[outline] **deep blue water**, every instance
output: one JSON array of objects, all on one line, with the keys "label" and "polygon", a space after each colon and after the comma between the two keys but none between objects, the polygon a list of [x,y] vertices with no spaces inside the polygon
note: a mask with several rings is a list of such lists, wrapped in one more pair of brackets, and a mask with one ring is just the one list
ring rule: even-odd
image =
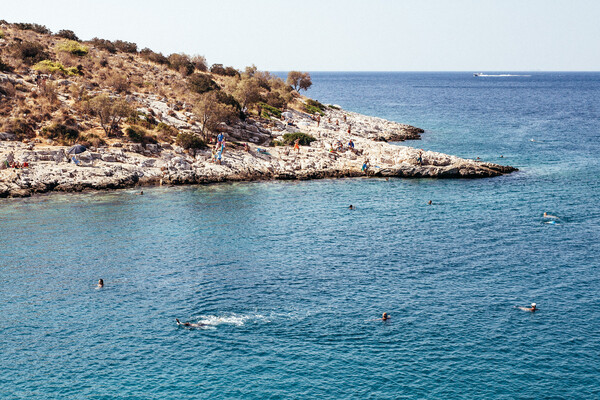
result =
[{"label": "deep blue water", "polygon": [[[356,111],[416,125],[426,130],[422,140],[409,145],[518,166],[521,171],[504,177],[481,180],[437,180],[369,179],[247,183],[144,189],[145,196],[135,196],[132,190],[0,200],[0,398],[97,398],[392,399],[405,398],[588,399],[600,397],[600,181],[598,177],[600,144],[600,73],[532,73],[530,77],[473,78],[470,73],[314,73],[311,97]],[[174,319],[208,323],[207,329],[186,330],[175,325]],[[531,314],[513,307],[536,302],[540,311]],[[558,224],[544,224],[543,211],[560,216]],[[374,320],[386,310],[393,318],[386,322]],[[105,289],[93,288],[98,278],[105,279]]]}]

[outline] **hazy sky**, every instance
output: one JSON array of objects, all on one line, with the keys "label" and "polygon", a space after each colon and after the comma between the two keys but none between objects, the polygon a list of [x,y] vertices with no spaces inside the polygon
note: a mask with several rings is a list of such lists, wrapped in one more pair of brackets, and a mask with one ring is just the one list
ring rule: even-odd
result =
[{"label": "hazy sky", "polygon": [[52,30],[71,29],[82,39],[101,38],[127,40],[163,53],[182,52],[206,56],[209,63],[219,62],[239,68],[253,63],[265,70],[311,70],[425,71],[438,70],[447,71],[600,70],[600,0],[365,0],[361,1],[315,0],[294,1],[258,0],[213,0],[209,1],[173,0],[0,0],[0,18],[12,22],[34,22],[46,25]]}]

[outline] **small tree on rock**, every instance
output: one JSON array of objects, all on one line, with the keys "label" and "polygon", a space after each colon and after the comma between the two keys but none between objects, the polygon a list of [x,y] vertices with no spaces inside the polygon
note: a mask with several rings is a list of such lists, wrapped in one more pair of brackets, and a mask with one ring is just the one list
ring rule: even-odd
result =
[{"label": "small tree on rock", "polygon": [[105,94],[101,94],[89,100],[89,109],[93,115],[97,116],[100,122],[101,127],[109,137],[115,135],[118,131],[120,121],[124,118],[128,117],[134,111],[126,100],[119,97],[115,98],[109,96]]},{"label": "small tree on rock", "polygon": [[302,90],[306,90],[312,86],[312,81],[309,72],[291,71],[288,74],[287,81],[288,85],[292,86],[296,91]]},{"label": "small tree on rock", "polygon": [[230,122],[236,119],[236,111],[234,107],[219,102],[217,95],[214,90],[203,94],[200,98],[195,107],[195,111],[202,125],[201,133],[206,143],[210,142],[210,133],[216,133],[218,127],[221,123]]}]

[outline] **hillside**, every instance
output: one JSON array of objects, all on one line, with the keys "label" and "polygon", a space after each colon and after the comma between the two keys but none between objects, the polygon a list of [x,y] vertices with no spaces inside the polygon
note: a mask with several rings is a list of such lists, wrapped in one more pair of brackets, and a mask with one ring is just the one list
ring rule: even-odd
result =
[{"label": "hillside", "polygon": [[[207,183],[227,180],[306,179],[359,176],[465,178],[491,177],[511,172],[513,168],[385,143],[419,138],[423,130],[407,125],[345,111],[334,105],[325,105],[301,95],[296,91],[311,86],[308,73],[289,73],[288,82],[252,66],[242,71],[216,64],[208,67],[203,57],[180,54],[163,55],[128,42],[97,39],[82,41],[70,30],[54,34],[37,24],[10,24],[0,20],[0,197],[23,196],[50,191],[73,191],[161,184]],[[224,134],[228,146],[214,145],[218,133]],[[73,154],[69,148],[75,144],[84,145],[82,154]],[[300,148],[289,151],[297,138]]]},{"label": "hillside", "polygon": [[[289,105],[294,108],[302,107],[301,96],[279,78],[250,66],[243,72],[216,64],[209,69],[203,57],[192,57],[182,54],[173,54],[167,57],[148,49],[138,49],[136,44],[123,41],[109,41],[95,38],[89,41],[80,41],[72,31],[62,31],[53,35],[44,27],[36,24],[10,24],[0,21],[0,115],[2,119],[1,132],[12,134],[19,140],[52,140],[51,144],[70,144],[81,141],[97,146],[116,138],[140,142],[140,135],[147,142],[174,142],[180,132],[200,134],[205,140],[218,131],[199,109],[203,100],[216,103],[217,124],[223,122],[232,127],[243,128],[242,119],[259,120],[268,126],[270,116],[277,115]],[[129,107],[108,130],[103,128],[98,107],[94,107],[94,99],[103,94],[107,95],[114,104],[120,99],[126,100]],[[137,131],[131,138],[126,134],[126,129],[131,126]],[[263,142],[268,138],[253,134],[255,141]],[[237,132],[241,139],[250,139],[244,132]]]}]

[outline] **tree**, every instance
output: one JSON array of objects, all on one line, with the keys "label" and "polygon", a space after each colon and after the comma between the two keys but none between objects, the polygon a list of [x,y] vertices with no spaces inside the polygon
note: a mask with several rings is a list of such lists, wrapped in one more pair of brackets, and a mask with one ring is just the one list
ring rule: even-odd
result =
[{"label": "tree", "polygon": [[309,72],[291,71],[288,74],[287,81],[288,85],[293,86],[294,90],[298,91],[302,89],[306,91],[312,85],[312,81]]},{"label": "tree", "polygon": [[89,109],[94,115],[98,117],[102,128],[109,137],[116,134],[118,130],[119,124],[122,119],[128,116],[134,111],[127,101],[119,97],[115,98],[109,96],[105,94],[100,94],[89,100]]},{"label": "tree", "polygon": [[240,80],[233,94],[236,99],[240,104],[244,108],[260,101],[260,87],[257,80],[254,78]]},{"label": "tree", "polygon": [[202,125],[201,133],[205,141],[209,143],[209,135],[212,133],[216,133],[218,127],[221,123],[234,121],[236,117],[236,111],[234,107],[219,102],[215,90],[202,95],[196,105],[195,111]]}]

